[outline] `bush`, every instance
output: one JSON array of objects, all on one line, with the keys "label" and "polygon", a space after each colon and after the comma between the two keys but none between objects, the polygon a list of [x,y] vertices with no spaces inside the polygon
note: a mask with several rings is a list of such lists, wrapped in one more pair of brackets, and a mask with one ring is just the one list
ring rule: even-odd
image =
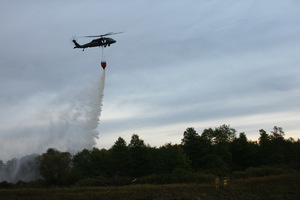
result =
[{"label": "bush", "polygon": [[196,172],[187,171],[183,169],[176,169],[170,174],[154,174],[140,178],[137,183],[157,184],[162,184],[181,183],[209,183],[213,182],[216,176],[212,174],[211,174]]},{"label": "bush", "polygon": [[13,186],[13,184],[11,183],[6,182],[8,181],[2,181],[4,182],[0,182],[0,189],[5,189],[14,187]]},{"label": "bush", "polygon": [[133,180],[129,177],[118,176],[112,177],[102,176],[98,176],[96,177],[92,177],[94,178],[87,177],[81,180],[76,183],[76,186],[113,186],[111,185],[116,186],[127,185],[131,183],[132,181]]},{"label": "bush", "polygon": [[260,177],[274,175],[278,175],[290,173],[292,172],[291,170],[277,167],[265,166],[261,166],[263,167],[252,167],[248,168],[244,171],[239,171],[233,172],[232,177],[236,179],[237,178],[245,178],[256,177]]}]

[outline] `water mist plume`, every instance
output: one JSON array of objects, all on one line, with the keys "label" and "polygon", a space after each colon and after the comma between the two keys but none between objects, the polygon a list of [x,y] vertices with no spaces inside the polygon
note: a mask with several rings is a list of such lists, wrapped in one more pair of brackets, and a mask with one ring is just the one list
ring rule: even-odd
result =
[{"label": "water mist plume", "polygon": [[7,161],[9,162],[4,163],[0,161],[0,182],[5,181],[13,183],[15,183],[21,180],[22,181],[30,181],[35,180],[40,178],[39,168],[38,164],[35,159],[37,155],[32,154],[34,155],[31,155],[25,156],[19,159],[14,159]]},{"label": "water mist plume", "polygon": [[[42,113],[40,116],[44,116],[46,122],[42,126],[28,127],[19,132],[15,132],[8,137],[0,140],[0,181],[16,182],[20,180],[27,181],[38,179],[40,177],[37,162],[36,164],[35,157],[39,154],[44,153],[49,148],[55,148],[60,151],[67,151],[74,154],[83,149],[92,149],[95,144],[99,134],[97,130],[99,123],[102,107],[102,102],[104,94],[105,80],[105,70],[103,73],[97,80],[96,84],[91,83],[90,87],[86,87],[82,90],[77,90],[75,95],[70,95],[72,100],[65,105],[57,104],[56,106],[50,107],[48,111]],[[19,159],[11,157],[7,159],[6,154],[14,151],[14,157],[19,157]],[[3,159],[9,160],[4,164]],[[32,153],[36,153],[34,155],[26,156]]]},{"label": "water mist plume", "polygon": [[63,143],[58,143],[54,142],[52,146],[57,148],[59,150],[63,150],[67,151],[71,153],[76,153],[84,148],[91,149],[96,143],[95,139],[98,138],[99,134],[97,128],[98,126],[102,108],[102,102],[104,94],[105,80],[105,70],[96,85],[96,87],[92,87],[83,92],[83,95],[78,96],[73,102],[66,110],[63,114],[59,116],[58,121],[52,123],[52,132],[62,139]]},{"label": "water mist plume", "polygon": [[[99,123],[99,118],[101,114],[101,109],[104,92],[105,80],[105,70],[102,74],[97,76],[95,80],[89,80],[86,85],[79,84],[72,88],[72,90],[68,90],[60,94],[37,97],[33,103],[28,103],[35,106],[32,112],[22,118],[15,121],[12,127],[0,136],[0,159],[4,162],[13,158],[20,158],[27,155],[44,153],[48,148],[55,148],[60,151],[67,151],[74,154],[85,148],[92,149],[95,144],[99,134],[97,127]],[[43,101],[41,100],[45,99],[44,103],[36,107],[34,103]],[[27,110],[31,108],[30,106]]]}]

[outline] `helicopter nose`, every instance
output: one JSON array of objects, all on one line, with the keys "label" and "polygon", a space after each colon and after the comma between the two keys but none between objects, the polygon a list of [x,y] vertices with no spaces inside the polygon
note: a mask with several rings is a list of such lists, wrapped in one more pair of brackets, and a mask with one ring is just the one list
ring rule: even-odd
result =
[{"label": "helicopter nose", "polygon": [[112,38],[112,43],[115,43],[117,41],[113,39]]}]

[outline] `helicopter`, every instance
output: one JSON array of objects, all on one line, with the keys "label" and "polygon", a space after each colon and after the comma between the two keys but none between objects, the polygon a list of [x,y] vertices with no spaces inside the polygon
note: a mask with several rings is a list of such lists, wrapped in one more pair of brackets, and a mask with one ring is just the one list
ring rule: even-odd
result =
[{"label": "helicopter", "polygon": [[78,42],[74,39],[72,40],[75,45],[74,49],[77,48],[82,48],[82,50],[83,52],[85,48],[98,47],[105,47],[109,46],[114,43],[116,43],[116,40],[113,39],[108,37],[103,37],[105,36],[117,34],[123,33],[124,32],[119,32],[113,33],[115,32],[110,32],[102,35],[88,36],[81,36],[84,37],[100,37],[97,39],[95,39],[90,42],[86,44],[81,45],[77,43]]}]

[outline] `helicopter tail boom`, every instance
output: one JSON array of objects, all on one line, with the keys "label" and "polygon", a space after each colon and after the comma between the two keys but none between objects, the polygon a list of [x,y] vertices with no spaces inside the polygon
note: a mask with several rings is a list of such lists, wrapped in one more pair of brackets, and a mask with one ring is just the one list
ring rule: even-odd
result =
[{"label": "helicopter tail boom", "polygon": [[74,49],[75,48],[82,48],[81,45],[78,44],[76,40],[73,40],[73,42],[75,45]]}]

